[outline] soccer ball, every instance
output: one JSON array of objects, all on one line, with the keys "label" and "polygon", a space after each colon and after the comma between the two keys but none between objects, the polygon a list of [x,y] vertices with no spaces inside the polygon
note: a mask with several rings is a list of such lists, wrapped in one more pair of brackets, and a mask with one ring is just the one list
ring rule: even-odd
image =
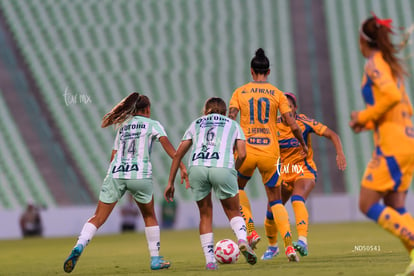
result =
[{"label": "soccer ball", "polygon": [[218,262],[222,264],[228,264],[235,263],[238,259],[240,255],[240,251],[238,245],[233,241],[229,239],[225,239],[218,241],[215,246],[215,252],[214,250],[215,257]]}]

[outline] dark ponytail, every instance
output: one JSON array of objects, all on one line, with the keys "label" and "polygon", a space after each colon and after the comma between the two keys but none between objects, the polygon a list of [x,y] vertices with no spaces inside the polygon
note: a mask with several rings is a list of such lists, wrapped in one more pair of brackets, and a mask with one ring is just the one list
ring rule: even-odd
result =
[{"label": "dark ponytail", "polygon": [[261,48],[260,48],[256,50],[255,56],[251,61],[251,67],[256,74],[266,74],[269,70],[269,65],[270,67],[269,61],[263,49]]}]

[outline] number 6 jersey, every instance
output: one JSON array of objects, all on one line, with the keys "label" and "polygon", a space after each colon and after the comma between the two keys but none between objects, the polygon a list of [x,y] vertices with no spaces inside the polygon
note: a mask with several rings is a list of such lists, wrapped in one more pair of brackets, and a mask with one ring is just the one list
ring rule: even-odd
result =
[{"label": "number 6 jersey", "polygon": [[189,157],[189,166],[201,166],[212,167],[229,168],[234,169],[234,156],[233,151],[236,140],[245,140],[245,137],[239,124],[233,120],[225,116],[215,113],[203,116],[193,121],[183,136],[182,140],[192,140],[191,154]]},{"label": "number 6 jersey", "polygon": [[152,178],[152,167],[150,158],[153,141],[159,141],[159,138],[167,135],[162,125],[157,121],[141,116],[135,116],[125,122],[117,129],[117,133],[114,144],[113,149],[117,151],[108,169],[108,174],[112,174],[112,178],[133,179],[137,179]]},{"label": "number 6 jersey", "polygon": [[240,87],[235,90],[230,101],[229,108],[235,108],[239,110],[240,114],[240,125],[246,136],[246,145],[248,153],[264,156],[279,156],[279,148],[276,123],[278,109],[281,114],[291,111],[288,101],[283,93],[273,85],[267,82],[262,82],[252,81]]}]

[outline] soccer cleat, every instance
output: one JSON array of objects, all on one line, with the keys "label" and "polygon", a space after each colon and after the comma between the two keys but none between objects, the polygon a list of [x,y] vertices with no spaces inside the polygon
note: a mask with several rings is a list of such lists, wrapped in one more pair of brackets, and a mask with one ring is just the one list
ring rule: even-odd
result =
[{"label": "soccer cleat", "polygon": [[299,262],[299,258],[296,253],[295,248],[294,250],[293,246],[287,246],[285,252],[286,255],[290,263],[291,262]]},{"label": "soccer cleat", "polygon": [[293,246],[295,250],[299,252],[301,256],[307,256],[308,254],[308,247],[306,243],[301,240],[296,241],[298,242],[293,242]]},{"label": "soccer cleat", "polygon": [[247,238],[249,245],[253,250],[257,248],[257,244],[261,239],[261,238],[257,233],[255,230],[253,230],[250,235],[247,236]]},{"label": "soccer cleat", "polygon": [[414,275],[414,249],[413,249],[410,254],[411,261],[407,268],[406,269],[404,273],[396,274],[396,276],[410,276]]},{"label": "soccer cleat", "polygon": [[170,263],[170,262],[164,260],[163,257],[164,256],[152,256],[151,259],[151,270],[158,270],[166,268],[169,268],[171,264]]},{"label": "soccer cleat", "polygon": [[246,259],[247,262],[252,265],[256,264],[257,261],[257,257],[255,253],[251,248],[247,242],[248,241],[243,240],[239,240],[238,243],[239,249]]},{"label": "soccer cleat", "polygon": [[276,246],[268,246],[267,250],[265,252],[261,258],[263,260],[270,260],[277,256],[279,253],[279,248]]},{"label": "soccer cleat", "polygon": [[206,264],[206,270],[217,270],[218,268],[218,266],[216,262],[210,262]]},{"label": "soccer cleat", "polygon": [[72,272],[79,258],[82,253],[84,248],[83,245],[79,244],[75,246],[72,251],[68,258],[65,260],[64,265],[64,271],[68,273]]}]

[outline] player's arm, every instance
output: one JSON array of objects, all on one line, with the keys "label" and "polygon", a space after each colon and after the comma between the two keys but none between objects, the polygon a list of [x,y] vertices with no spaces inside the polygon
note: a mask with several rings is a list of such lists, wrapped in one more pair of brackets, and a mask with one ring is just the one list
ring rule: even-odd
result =
[{"label": "player's arm", "polygon": [[346,159],[343,150],[341,141],[339,135],[337,135],[337,133],[332,130],[328,128],[326,128],[322,135],[332,141],[337,153],[336,158],[337,165],[340,170],[344,171],[346,167]]},{"label": "player's arm", "polygon": [[[172,158],[174,158],[176,151],[174,147],[169,140],[167,136],[161,136],[159,139],[160,142],[162,146],[168,155]],[[181,173],[181,185],[185,179],[186,182],[188,186],[188,175],[187,170],[183,162],[180,162],[179,165]]]},{"label": "player's arm", "polygon": [[395,83],[390,80],[388,83],[382,86],[380,92],[380,97],[375,98],[375,105],[369,106],[364,110],[360,111],[357,115],[357,122],[362,125],[365,125],[369,121],[376,121],[385,113],[390,109],[401,101],[402,97],[401,93]]},{"label": "player's arm", "polygon": [[235,169],[237,170],[239,169],[246,158],[246,144],[245,140],[237,139],[236,142],[235,146],[237,153],[237,158],[235,162]]},{"label": "player's arm", "polygon": [[[174,187],[174,182],[177,172],[178,168],[182,162],[181,161],[184,156],[190,148],[192,144],[192,140],[185,140],[180,143],[180,144],[177,150],[173,156],[172,164],[171,165],[169,178],[167,187],[165,189],[164,193],[164,197],[168,202],[172,202],[174,197],[175,188]],[[186,181],[187,185],[189,185],[188,178],[188,176]]]},{"label": "player's arm", "polygon": [[305,154],[307,157],[308,149],[303,138],[303,134],[301,130],[297,124],[295,119],[291,111],[290,111],[282,114],[282,116],[285,121],[289,126],[296,139],[298,140],[301,145],[303,150]]},{"label": "player's arm", "polygon": [[231,107],[229,108],[228,117],[234,120],[236,120],[239,110],[240,109],[238,109],[234,107]]},{"label": "player's arm", "polygon": [[112,150],[110,161],[111,162],[112,162],[117,152],[117,150]]}]

